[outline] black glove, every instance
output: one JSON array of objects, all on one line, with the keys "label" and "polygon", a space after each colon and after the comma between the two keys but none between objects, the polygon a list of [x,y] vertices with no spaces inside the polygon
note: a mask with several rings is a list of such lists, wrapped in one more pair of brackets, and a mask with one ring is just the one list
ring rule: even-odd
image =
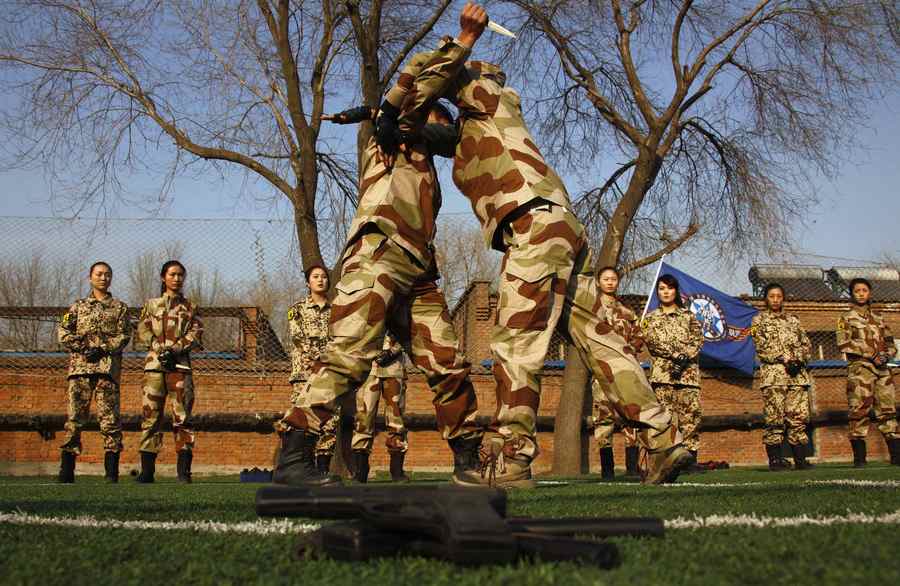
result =
[{"label": "black glove", "polygon": [[385,100],[380,107],[380,113],[375,122],[375,130],[374,137],[377,144],[386,155],[392,156],[397,154],[402,139],[400,129],[397,121],[400,113],[398,109]]},{"label": "black glove", "polygon": [[673,378],[680,378],[684,372],[684,371],[688,369],[692,361],[685,354],[681,354],[672,359],[673,365],[671,371]]},{"label": "black glove", "polygon": [[804,365],[802,361],[798,360],[791,360],[786,363],[785,367],[787,374],[793,377],[801,373]]},{"label": "black glove", "polygon": [[394,353],[389,349],[385,349],[376,357],[375,361],[377,365],[383,367],[387,366],[395,361],[401,355],[398,353]]},{"label": "black glove", "polygon": [[333,115],[331,121],[338,124],[353,124],[372,119],[373,112],[373,108],[366,106],[359,106],[342,111]]},{"label": "black glove", "polygon": [[92,363],[97,362],[106,354],[101,348],[95,347],[88,347],[83,353],[85,360]]},{"label": "black glove", "polygon": [[172,350],[168,349],[164,349],[158,353],[158,360],[160,364],[165,370],[170,371],[174,371],[177,363],[176,354]]}]

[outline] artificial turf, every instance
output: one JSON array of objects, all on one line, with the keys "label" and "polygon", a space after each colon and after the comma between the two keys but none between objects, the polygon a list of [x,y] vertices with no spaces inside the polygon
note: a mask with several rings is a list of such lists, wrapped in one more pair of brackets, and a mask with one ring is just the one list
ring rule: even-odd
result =
[{"label": "artificial turf", "polygon": [[[567,563],[524,563],[469,569],[415,557],[358,563],[295,559],[292,553],[295,536],[219,534],[181,530],[88,529],[0,524],[0,583],[13,584],[199,583],[412,584],[492,585],[563,584],[797,584],[900,583],[900,525],[843,525],[761,529],[737,527],[668,530],[663,539],[615,538],[624,562],[611,572]],[[900,481],[900,468],[874,464],[860,471],[844,466],[821,466],[812,471],[777,473],[740,469],[683,477],[686,483],[739,484],[714,488],[698,486],[646,487],[635,484],[586,482],[580,479],[510,493],[510,515],[538,516],[656,516],[668,519],[743,514],[783,517],[891,513],[900,510],[900,487],[894,486],[851,486],[808,482],[839,479]],[[89,515],[99,519],[166,521],[253,521],[253,494],[260,485],[236,483],[233,477],[197,478],[193,486],[164,481],[149,486],[137,485],[125,478],[119,485],[106,485],[100,478],[80,476],[74,485],[58,485],[45,478],[0,478],[0,512],[18,511],[48,517]]]}]

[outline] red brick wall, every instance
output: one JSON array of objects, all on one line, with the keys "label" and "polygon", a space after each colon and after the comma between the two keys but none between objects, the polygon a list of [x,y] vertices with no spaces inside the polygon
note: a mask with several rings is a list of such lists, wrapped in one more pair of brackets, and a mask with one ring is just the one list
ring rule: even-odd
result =
[{"label": "red brick wall", "polygon": [[[211,374],[197,374],[194,379],[197,390],[195,413],[274,413],[286,408],[290,388],[283,376],[218,376]],[[194,464],[198,472],[233,472],[251,466],[270,467],[277,436],[252,432],[198,432]],[[0,373],[0,413],[43,414],[65,414],[65,376]],[[0,473],[52,472],[56,465],[61,434],[46,442],[34,431],[0,431]],[[759,414],[763,408],[759,392],[750,387],[750,379],[717,378],[708,376],[703,380],[702,403],[705,415]],[[762,464],[765,460],[761,429],[751,431],[729,430],[703,433],[700,460],[726,460],[733,464]],[[435,431],[410,432],[407,467],[412,470],[448,470],[452,461],[450,451]],[[813,411],[842,410],[846,408],[843,373],[827,371],[817,378],[813,396]],[[848,460],[850,455],[845,426],[818,427],[815,438],[819,460]],[[421,376],[413,375],[409,380],[408,412],[420,414],[432,414],[431,396]],[[97,431],[84,433],[84,453],[79,462],[80,471],[99,471],[102,467],[102,446]],[[140,373],[126,373],[122,379],[122,413],[135,415],[140,412]],[[482,415],[493,415],[494,407],[493,378],[481,368],[473,377]],[[558,403],[560,372],[548,371],[543,379],[543,398],[539,414],[552,416]],[[535,465],[537,471],[549,471],[554,447],[552,433],[539,433],[541,453]],[[127,432],[125,436],[124,471],[136,464],[139,432]],[[173,472],[175,458],[171,437],[167,436],[159,462],[162,473]],[[873,426],[869,438],[869,449],[872,459],[886,458],[886,449],[879,433]],[[372,463],[375,469],[387,468],[387,456],[380,435],[376,440]],[[618,433],[614,439],[618,463],[624,462],[621,437]],[[598,468],[596,448],[590,447],[591,469]]]}]

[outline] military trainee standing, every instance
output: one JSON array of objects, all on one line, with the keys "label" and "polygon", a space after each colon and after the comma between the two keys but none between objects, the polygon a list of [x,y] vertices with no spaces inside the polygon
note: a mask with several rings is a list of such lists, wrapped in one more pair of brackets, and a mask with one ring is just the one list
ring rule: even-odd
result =
[{"label": "military trainee standing", "polygon": [[76,458],[82,451],[81,433],[87,422],[92,397],[96,397],[98,419],[105,453],[104,458],[105,479],[109,482],[118,482],[119,458],[123,447],[120,417],[120,386],[122,351],[131,338],[131,325],[127,318],[127,306],[112,296],[109,290],[114,272],[107,263],[101,261],[93,264],[89,269],[90,295],[75,302],[62,317],[58,329],[59,342],[70,352],[68,372],[67,407],[67,419],[65,425],[65,440],[61,447],[61,464],[58,481],[65,483],[73,483]]},{"label": "military trainee standing", "polygon": [[500,436],[491,441],[491,451],[496,457],[492,475],[497,486],[533,486],[531,463],[537,454],[536,415],[540,400],[539,376],[556,325],[574,342],[618,414],[640,428],[640,441],[651,453],[651,470],[644,482],[651,483],[669,482],[692,461],[667,411],[658,403],[636,358],[624,350],[628,343],[607,323],[594,276],[584,228],[573,212],[564,184],[542,156],[524,122],[518,93],[505,86],[505,74],[497,65],[473,60],[462,67],[472,48],[451,40],[443,44],[413,81],[401,108],[400,128],[410,136],[423,124],[431,102],[444,96],[459,108],[460,134],[454,159],[453,180],[469,201],[481,224],[486,244],[504,253],[501,269],[497,321],[491,338],[498,409],[495,418]]},{"label": "military trainee standing", "polygon": [[[439,277],[434,257],[435,219],[441,204],[441,195],[431,155],[451,156],[457,133],[446,111],[438,113],[433,107],[430,114],[438,119],[421,138],[406,143],[405,150],[394,157],[385,157],[374,139],[370,140],[361,159],[360,200],[340,262],[341,271],[330,324],[333,341],[323,356],[315,364],[300,405],[290,408],[281,422],[288,430],[273,478],[274,483],[301,485],[327,485],[340,481],[311,468],[311,448],[320,433],[322,422],[332,417],[337,399],[367,379],[374,359],[382,349],[385,332],[390,329],[426,377],[433,392],[438,427],[454,454],[453,482],[461,484],[481,484],[478,456],[483,433],[476,423],[477,398],[469,377],[470,366],[461,354],[444,296],[435,283]],[[460,43],[471,45],[486,25],[468,5],[462,12]],[[376,134],[396,136],[390,102],[385,100],[376,122]],[[421,66],[415,62],[405,68],[391,92],[401,104],[409,82]],[[333,117],[336,122],[359,121],[349,112]]]},{"label": "military trainee standing", "polygon": [[[607,320],[615,332],[622,336],[629,343],[624,350],[637,357],[643,345],[642,332],[635,313],[621,302],[616,296],[620,278],[617,268],[607,266],[598,270],[598,280],[604,312]],[[596,380],[592,380],[592,414],[594,426],[594,437],[598,444],[601,468],[601,479],[614,479],[615,475],[614,471],[615,465],[612,443],[612,438],[616,420],[622,421],[615,414],[615,409],[608,401],[600,385]],[[636,429],[624,424],[621,429],[625,438],[626,475],[633,476],[638,475],[638,451]]]},{"label": "military trainee standing", "polygon": [[194,438],[191,419],[194,401],[194,391],[190,352],[201,347],[202,324],[197,317],[197,308],[183,296],[182,290],[186,273],[185,267],[178,260],[170,260],[163,265],[160,272],[162,296],[146,300],[138,323],[137,340],[148,348],[144,369],[140,450],[141,472],[136,481],[142,483],[154,483],[155,463],[163,441],[161,429],[166,397],[171,394],[175,449],[177,453],[177,473],[179,482],[191,483]]},{"label": "military trainee standing", "polygon": [[406,393],[406,373],[402,358],[403,348],[389,333],[385,338],[383,350],[375,360],[368,379],[357,392],[355,426],[352,438],[352,446],[354,457],[354,479],[359,482],[366,483],[369,471],[369,457],[373,446],[375,434],[375,422],[381,400],[383,399],[387,432],[385,444],[390,457],[390,473],[393,482],[409,482],[410,480],[403,470],[405,457],[408,448],[407,431],[404,420]]},{"label": "military trainee standing", "polygon": [[897,354],[893,335],[883,316],[871,309],[871,285],[867,279],[855,278],[848,284],[852,303],[851,309],[840,318],[837,325],[837,345],[846,356],[848,363],[847,394],[849,410],[849,437],[854,457],[854,467],[866,466],[866,438],[869,426],[869,411],[874,407],[876,425],[888,444],[891,464],[900,465],[900,435],[896,419],[895,390],[888,361]]},{"label": "military trainee standing", "polygon": [[[292,369],[289,381],[292,387],[290,405],[299,405],[301,393],[306,389],[305,384],[309,377],[313,363],[321,356],[331,339],[329,332],[329,324],[332,306],[327,297],[329,282],[327,270],[322,265],[314,265],[304,270],[309,295],[288,309],[287,319],[293,347],[291,353]],[[336,414],[323,423],[320,435],[315,446],[316,467],[323,472],[328,472],[336,446],[336,433],[340,415]],[[276,430],[281,434],[287,431],[276,423]]]},{"label": "military trainee standing", "polygon": [[670,275],[661,275],[656,285],[660,307],[646,315],[642,323],[644,340],[651,356],[651,368],[649,378],[658,399],[671,413],[684,439],[684,445],[696,459],[700,445],[699,426],[701,420],[699,355],[704,339],[700,325],[691,310],[684,306],[677,279]]},{"label": "military trainee standing", "polygon": [[804,469],[813,466],[805,460],[808,452],[808,439],[806,428],[809,421],[809,390],[811,379],[807,369],[807,363],[811,356],[811,343],[798,318],[783,311],[784,289],[780,284],[770,283],[765,290],[766,309],[753,317],[751,331],[757,355],[761,363],[759,375],[764,402],[765,429],[763,439],[769,463],[769,469],[775,471],[789,469],[790,465],[781,456],[781,445],[786,434],[794,459],[796,469]]}]

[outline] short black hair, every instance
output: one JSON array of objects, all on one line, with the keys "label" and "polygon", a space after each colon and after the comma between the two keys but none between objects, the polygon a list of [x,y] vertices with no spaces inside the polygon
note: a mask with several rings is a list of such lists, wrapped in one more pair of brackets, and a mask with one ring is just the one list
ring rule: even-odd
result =
[{"label": "short black hair", "polygon": [[[177,260],[169,260],[163,264],[160,273],[160,278],[163,280],[167,272],[171,267],[180,267],[186,277],[187,271],[181,262]],[[161,285],[161,294],[165,294],[166,288],[164,281]]]},{"label": "short black hair", "polygon": [[656,285],[657,291],[660,283],[666,284],[669,288],[674,288],[676,292],[674,302],[677,306],[683,308],[684,306],[684,302],[681,295],[679,282],[678,282],[677,278],[669,274],[664,274],[658,278]]},{"label": "short black hair", "polygon": [[328,270],[322,263],[316,263],[311,265],[304,270],[304,274],[306,282],[309,283],[310,277],[313,270],[318,269],[322,269],[328,277]]},{"label": "short black hair", "polygon": [[621,272],[616,266],[607,265],[600,268],[596,273],[598,278],[606,271],[611,271],[615,273],[617,277],[621,279]]},{"label": "short black hair", "polygon": [[848,287],[848,291],[851,296],[856,285],[861,284],[865,284],[870,291],[873,289],[871,283],[865,278],[861,277],[857,277],[852,279],[849,283]]},{"label": "short black hair", "polygon": [[90,266],[89,271],[89,276],[92,275],[94,269],[98,266],[105,266],[112,274],[113,270],[108,262],[102,261],[99,261],[95,262]]},{"label": "short black hair", "polygon": [[769,292],[774,289],[780,289],[783,295],[785,294],[785,289],[781,284],[776,282],[771,283],[767,284],[764,290],[764,297],[767,297]]}]

